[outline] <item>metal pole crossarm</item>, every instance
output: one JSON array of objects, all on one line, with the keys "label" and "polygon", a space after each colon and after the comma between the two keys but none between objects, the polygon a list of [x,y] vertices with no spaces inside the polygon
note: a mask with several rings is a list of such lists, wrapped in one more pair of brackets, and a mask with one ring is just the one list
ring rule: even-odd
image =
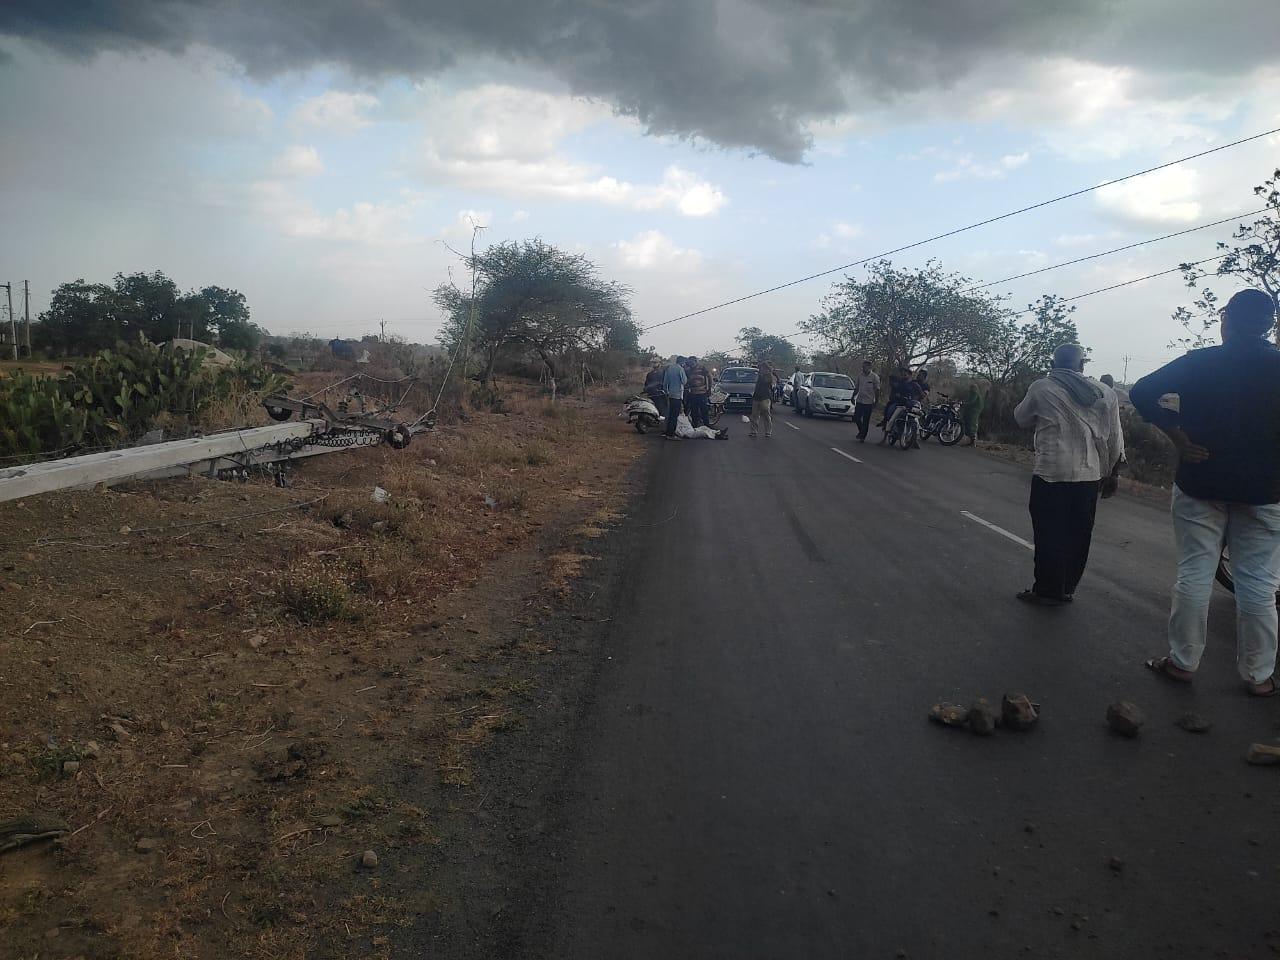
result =
[{"label": "metal pole crossarm", "polygon": [[[323,420],[303,420],[296,422],[253,428],[45,462],[0,470],[0,502],[58,490],[109,483],[131,478],[172,472],[177,468],[228,458],[235,461],[262,462],[295,456],[299,451],[289,446],[289,441],[301,441],[328,432],[329,425]],[[272,455],[266,450],[278,444],[282,445],[278,454]]]}]

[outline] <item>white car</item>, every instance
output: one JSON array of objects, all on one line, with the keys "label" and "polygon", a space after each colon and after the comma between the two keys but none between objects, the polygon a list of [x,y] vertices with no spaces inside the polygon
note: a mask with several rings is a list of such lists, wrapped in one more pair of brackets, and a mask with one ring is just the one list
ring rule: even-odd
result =
[{"label": "white car", "polygon": [[849,377],[839,373],[815,372],[806,376],[794,399],[795,409],[803,415],[813,416],[819,414],[853,419],[855,385]]}]

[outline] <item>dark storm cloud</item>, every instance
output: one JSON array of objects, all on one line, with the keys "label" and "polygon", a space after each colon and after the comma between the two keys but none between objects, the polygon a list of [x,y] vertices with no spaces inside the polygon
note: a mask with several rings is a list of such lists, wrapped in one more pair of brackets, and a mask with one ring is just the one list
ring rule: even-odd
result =
[{"label": "dark storm cloud", "polygon": [[475,56],[495,57],[550,72],[582,95],[598,98],[641,121],[652,132],[697,137],[728,147],[754,149],[786,161],[800,160],[808,143],[806,124],[866,106],[890,103],[895,95],[948,86],[984,58],[1008,54],[1081,56],[1160,71],[1238,72],[1269,60],[1280,23],[1280,0],[1236,0],[1216,12],[1193,0],[673,0],[427,0],[91,0],[80,4],[9,0],[0,6],[0,32],[38,41],[78,57],[102,51],[154,48],[177,52],[197,42],[225,51],[258,76],[325,63],[339,65],[361,75],[423,77]]}]

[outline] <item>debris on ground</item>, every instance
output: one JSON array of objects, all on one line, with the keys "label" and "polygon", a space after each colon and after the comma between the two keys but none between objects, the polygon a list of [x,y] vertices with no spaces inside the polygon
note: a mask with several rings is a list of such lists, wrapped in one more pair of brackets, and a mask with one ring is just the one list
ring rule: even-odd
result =
[{"label": "debris on ground", "polygon": [[0,822],[0,853],[40,841],[54,839],[70,831],[68,825],[58,818],[37,814],[20,816]]},{"label": "debris on ground", "polygon": [[1028,730],[1035,725],[1039,718],[1039,706],[1031,701],[1025,694],[1017,693],[1006,693],[1002,699],[1001,710],[1002,724],[1010,729],[1018,731]]},{"label": "debris on ground", "polygon": [[1109,727],[1114,733],[1129,738],[1137,737],[1145,721],[1145,717],[1141,710],[1134,704],[1128,701],[1118,701],[1108,706],[1106,714],[1106,720]]},{"label": "debris on ground", "polygon": [[145,854],[153,852],[158,848],[158,842],[155,838],[144,837],[136,841],[135,846],[135,851],[141,854]]},{"label": "debris on ground", "polygon": [[968,721],[968,709],[961,705],[948,702],[940,702],[933,705],[929,712],[929,721],[947,726],[964,727]]},{"label": "debris on ground", "polygon": [[980,698],[973,703],[968,712],[968,724],[971,731],[979,736],[990,736],[995,730],[999,722],[998,716],[990,703],[984,698]]},{"label": "debris on ground", "polygon": [[1254,765],[1280,765],[1280,746],[1257,743],[1253,743],[1249,748],[1246,757],[1247,762]]},{"label": "debris on ground", "polygon": [[1187,732],[1196,733],[1203,733],[1208,731],[1212,726],[1212,722],[1203,716],[1193,712],[1182,714],[1175,722],[1176,725]]},{"label": "debris on ground", "polygon": [[365,850],[362,855],[360,861],[360,866],[365,869],[375,869],[378,865],[378,855],[372,850]]}]

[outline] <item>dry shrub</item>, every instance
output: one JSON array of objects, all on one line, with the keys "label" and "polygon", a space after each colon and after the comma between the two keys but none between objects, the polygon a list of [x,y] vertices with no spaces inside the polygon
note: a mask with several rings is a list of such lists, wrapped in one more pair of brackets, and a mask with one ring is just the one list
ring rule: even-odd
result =
[{"label": "dry shrub", "polygon": [[430,558],[414,544],[402,539],[377,538],[366,543],[351,558],[351,587],[361,595],[391,598],[412,595],[420,583],[423,568]]},{"label": "dry shrub", "polygon": [[350,621],[359,619],[361,612],[358,601],[346,579],[346,571],[333,564],[328,565],[309,559],[292,564],[277,582],[276,593],[286,611],[304,623],[313,624],[337,621]]},{"label": "dry shrub", "polygon": [[545,466],[553,462],[551,448],[546,442],[536,440],[524,445],[524,459],[526,464],[530,466]]},{"label": "dry shrub", "polygon": [[498,498],[500,505],[510,510],[523,511],[529,507],[533,499],[530,484],[513,482],[505,486]]}]

